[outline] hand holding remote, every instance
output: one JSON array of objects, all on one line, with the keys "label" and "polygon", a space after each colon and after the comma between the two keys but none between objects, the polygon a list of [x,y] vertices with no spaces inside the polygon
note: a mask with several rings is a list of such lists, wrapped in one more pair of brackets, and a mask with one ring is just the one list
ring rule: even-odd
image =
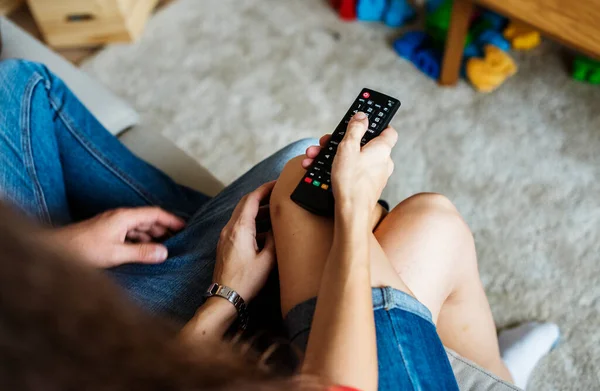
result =
[{"label": "hand holding remote", "polygon": [[369,121],[364,113],[359,112],[350,120],[344,139],[340,142],[332,167],[332,185],[337,211],[345,213],[355,213],[362,210],[369,211],[373,210],[394,168],[394,164],[390,156],[391,150],[397,142],[398,136],[397,132],[391,127],[386,128],[379,136],[371,140],[361,148],[361,140],[369,127]]}]

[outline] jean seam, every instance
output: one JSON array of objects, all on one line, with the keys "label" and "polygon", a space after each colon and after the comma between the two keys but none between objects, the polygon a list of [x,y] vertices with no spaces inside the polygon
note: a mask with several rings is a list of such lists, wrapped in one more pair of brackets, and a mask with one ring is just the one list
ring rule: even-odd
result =
[{"label": "jean seam", "polygon": [[22,138],[21,141],[21,147],[23,151],[23,163],[31,179],[35,199],[38,209],[39,216],[42,221],[48,224],[52,224],[50,214],[42,187],[39,181],[37,173],[31,140],[30,118],[31,110],[31,102],[33,98],[34,89],[43,78],[40,74],[34,73],[27,84],[24,91],[22,100],[20,117]]},{"label": "jean seam", "polygon": [[462,357],[452,351],[450,351],[446,348],[446,353],[449,354],[466,365],[477,371],[483,375],[484,375],[496,381],[498,381],[512,389],[516,391],[520,391],[522,390],[518,388],[509,383],[508,383],[501,379],[474,365],[469,362],[468,362]]},{"label": "jean seam", "polygon": [[[411,374],[410,376],[410,371],[408,368],[408,362],[403,352],[403,351],[402,347],[400,343],[397,343],[398,348],[400,355],[402,359],[405,364],[405,369],[407,372],[408,378],[410,381],[412,387],[412,391],[416,389]],[[396,327],[396,326],[390,312],[386,310],[384,313],[389,318],[396,341],[400,341]]]},{"label": "jean seam", "polygon": [[75,125],[75,123],[62,108],[62,105],[59,105],[54,97],[49,92],[49,99],[50,103],[60,119],[67,129],[76,139],[98,162],[104,166],[118,178],[138,194],[144,201],[150,205],[160,205],[160,203],[149,194],[130,177],[117,166],[114,164],[105,156],[79,131]]}]

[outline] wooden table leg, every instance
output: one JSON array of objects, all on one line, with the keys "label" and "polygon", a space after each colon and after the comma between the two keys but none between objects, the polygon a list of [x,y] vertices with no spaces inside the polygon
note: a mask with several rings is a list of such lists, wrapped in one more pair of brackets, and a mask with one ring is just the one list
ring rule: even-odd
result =
[{"label": "wooden table leg", "polygon": [[448,86],[457,84],[460,74],[460,69],[464,50],[465,40],[467,35],[470,22],[474,9],[474,4],[472,0],[454,0],[448,34],[446,42],[445,50],[439,84]]}]

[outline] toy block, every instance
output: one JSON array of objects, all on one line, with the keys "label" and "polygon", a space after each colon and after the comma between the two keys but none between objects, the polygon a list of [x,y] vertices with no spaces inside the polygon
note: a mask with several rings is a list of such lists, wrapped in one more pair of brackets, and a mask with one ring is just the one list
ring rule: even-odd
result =
[{"label": "toy block", "polygon": [[481,46],[475,43],[476,42],[472,42],[466,45],[463,53],[463,57],[466,59],[473,57],[481,57],[483,56],[483,52],[480,47]]},{"label": "toy block", "polygon": [[428,39],[427,33],[420,31],[413,31],[405,34],[394,42],[393,46],[398,55],[412,62],[416,51],[424,45]]},{"label": "toy block", "polygon": [[430,28],[438,29],[447,32],[449,27],[452,9],[452,0],[445,0],[439,4],[439,5],[434,11],[426,15],[426,29],[429,31]]},{"label": "toy block", "polygon": [[428,14],[431,13],[435,12],[446,0],[426,0],[425,5],[426,11]]},{"label": "toy block", "polygon": [[442,55],[442,50],[432,47],[431,41],[426,33],[421,31],[413,31],[406,34],[394,42],[394,49],[400,56],[410,61],[420,70],[426,75],[436,80],[439,76],[441,67]]},{"label": "toy block", "polygon": [[341,19],[349,21],[351,20],[355,20],[356,18],[356,1],[354,0],[340,0],[339,13]]},{"label": "toy block", "polygon": [[489,29],[482,32],[477,39],[477,43],[480,47],[484,47],[486,44],[490,44],[506,52],[510,50],[511,45],[503,36],[499,31]]},{"label": "toy block", "polygon": [[590,58],[581,55],[576,57],[573,63],[572,78],[579,81],[586,82],[593,84],[600,84],[600,61],[590,59]]},{"label": "toy block", "polygon": [[399,27],[412,20],[416,17],[416,12],[412,7],[407,0],[390,0],[389,7],[386,13],[384,19],[387,26],[394,27]]},{"label": "toy block", "polygon": [[507,26],[508,22],[508,18],[501,15],[492,11],[487,10],[481,13],[480,18],[488,23],[493,29],[497,31],[501,31]]},{"label": "toy block", "polygon": [[383,19],[387,4],[387,0],[359,0],[356,11],[357,19],[363,21],[382,21]]},{"label": "toy block", "polygon": [[27,0],[30,10],[47,43],[55,47],[69,47],[96,46],[112,42],[129,42],[138,38],[142,33],[145,23],[159,0]]},{"label": "toy block", "polygon": [[507,78],[516,73],[517,68],[515,63],[510,56],[498,48],[489,44],[484,47],[484,58],[471,58],[467,60],[466,67],[466,73],[467,77],[476,89],[481,92],[491,92],[505,82]]},{"label": "toy block", "polygon": [[417,51],[417,52],[413,61],[414,65],[426,75],[433,79],[437,81],[439,78],[441,70],[442,58],[443,56],[442,51],[431,48]]},{"label": "toy block", "polygon": [[539,32],[534,30],[527,25],[519,22],[511,21],[508,26],[504,31],[504,37],[511,42],[512,49],[521,50],[529,50],[538,46],[542,40]]}]

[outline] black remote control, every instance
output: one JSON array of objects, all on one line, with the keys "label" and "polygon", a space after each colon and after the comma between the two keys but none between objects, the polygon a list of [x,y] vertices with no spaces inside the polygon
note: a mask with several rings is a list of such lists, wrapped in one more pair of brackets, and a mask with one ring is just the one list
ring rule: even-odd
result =
[{"label": "black remote control", "polygon": [[369,127],[361,142],[361,146],[380,134],[389,124],[401,104],[399,100],[375,91],[365,88],[361,92],[333,133],[329,142],[321,151],[292,194],[291,199],[302,207],[315,214],[328,216],[334,214],[334,199],[331,184],[331,168],[338,145],[345,135],[349,121],[358,111],[364,112],[369,120]]}]

